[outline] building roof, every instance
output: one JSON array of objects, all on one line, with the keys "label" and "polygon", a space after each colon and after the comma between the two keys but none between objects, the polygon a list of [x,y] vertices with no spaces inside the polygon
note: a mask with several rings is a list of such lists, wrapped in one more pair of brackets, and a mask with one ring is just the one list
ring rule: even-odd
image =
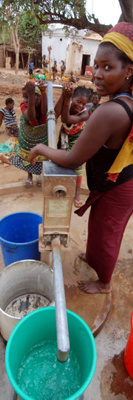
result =
[{"label": "building roof", "polygon": [[[68,27],[69,31],[69,37],[73,36],[78,37],[82,37],[83,39],[100,41],[102,40],[102,36],[95,32],[90,30],[87,31],[86,29],[77,30],[76,28],[72,27]],[[57,36],[62,36],[62,37],[66,36],[66,33],[64,28],[63,30],[64,25],[59,24],[57,24],[61,26],[57,26],[56,24],[54,25],[50,25],[49,30],[45,32],[43,32],[43,35],[50,36],[52,35]]]},{"label": "building roof", "polygon": [[[7,45],[6,44],[5,48],[7,51],[15,53],[15,51],[14,47]],[[19,52],[20,53],[26,53],[27,54],[28,53],[28,49],[26,48],[24,48],[20,47]],[[31,51],[31,53],[36,52],[36,49],[31,49],[30,53]]]},{"label": "building roof", "polygon": [[87,32],[87,34],[82,38],[86,39],[97,40],[102,40],[102,36],[99,34],[93,31],[89,31],[91,32]]}]

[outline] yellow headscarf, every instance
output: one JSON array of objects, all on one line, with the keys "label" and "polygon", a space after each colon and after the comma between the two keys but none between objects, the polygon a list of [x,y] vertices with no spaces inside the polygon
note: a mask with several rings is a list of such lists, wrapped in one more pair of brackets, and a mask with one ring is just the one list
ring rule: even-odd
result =
[{"label": "yellow headscarf", "polygon": [[133,24],[124,22],[120,22],[122,23],[119,23],[108,31],[107,33],[103,38],[101,42],[101,43],[105,42],[109,42],[113,44],[121,51],[127,55],[131,60],[133,63]]}]

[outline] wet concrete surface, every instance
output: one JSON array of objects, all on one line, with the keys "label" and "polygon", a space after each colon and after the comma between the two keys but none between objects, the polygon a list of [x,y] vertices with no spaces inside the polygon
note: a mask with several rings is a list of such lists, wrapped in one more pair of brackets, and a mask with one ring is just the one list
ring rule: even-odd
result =
[{"label": "wet concrete surface", "polygon": [[[91,268],[78,258],[78,253],[85,250],[87,230],[87,224],[89,211],[88,210],[81,219],[73,213],[72,218],[69,248],[66,252],[62,252],[63,268],[67,308],[70,308],[84,319],[91,329],[94,335],[97,349],[97,363],[95,373],[91,383],[84,394],[84,400],[133,400],[133,380],[129,377],[124,364],[123,355],[131,327],[130,323],[133,306],[133,251],[132,238],[133,216],[130,220],[126,229],[121,247],[119,256],[112,279],[112,293],[108,295],[99,294],[95,295],[89,295],[79,290],[77,282],[81,279],[96,278],[96,275]],[[7,196],[1,196],[1,217],[10,213],[18,211],[30,211],[42,213],[42,205],[41,190],[38,192],[28,192],[28,197],[30,200],[30,204],[22,194],[15,195],[11,194],[9,199]],[[5,371],[4,362],[5,344],[0,336],[0,400],[13,400],[13,391],[9,382]],[[4,269],[2,254],[0,257],[1,265],[0,269]],[[82,200],[85,201],[86,197],[82,194]]]}]

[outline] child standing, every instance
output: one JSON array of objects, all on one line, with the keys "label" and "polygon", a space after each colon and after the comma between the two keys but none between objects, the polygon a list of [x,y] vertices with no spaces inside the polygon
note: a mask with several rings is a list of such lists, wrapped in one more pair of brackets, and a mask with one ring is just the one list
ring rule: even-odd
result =
[{"label": "child standing", "polygon": [[52,67],[53,79],[53,81],[56,80],[57,74],[57,63],[55,59],[54,62],[54,63]]},{"label": "child standing", "polygon": [[61,66],[61,78],[64,76],[65,68],[66,70],[65,61],[62,60],[61,63],[62,63]]},{"label": "child standing", "polygon": [[33,74],[33,70],[34,64],[33,62],[29,62],[29,75],[32,75]]},{"label": "child standing", "polygon": [[92,105],[89,110],[89,116],[92,114],[99,105],[99,102],[101,98],[98,94],[97,92],[93,92],[91,99],[92,103]]},{"label": "child standing", "polygon": [[0,127],[3,121],[4,121],[6,128],[7,133],[14,136],[18,136],[18,134],[19,128],[17,123],[16,116],[14,109],[14,100],[11,98],[7,98],[5,102],[5,107],[0,109]]},{"label": "child standing", "polygon": [[[74,144],[77,140],[83,130],[85,126],[85,121],[90,117],[86,109],[86,104],[88,100],[88,93],[87,89],[83,86],[78,86],[73,92],[73,87],[72,83],[67,83],[63,90],[64,95],[64,99],[61,116],[62,125],[61,128],[57,147],[60,148],[67,150],[65,151],[70,151]],[[77,208],[82,207],[82,202],[80,199],[80,190],[82,178],[82,165],[75,170],[77,175],[76,188],[75,199],[74,203]]]}]

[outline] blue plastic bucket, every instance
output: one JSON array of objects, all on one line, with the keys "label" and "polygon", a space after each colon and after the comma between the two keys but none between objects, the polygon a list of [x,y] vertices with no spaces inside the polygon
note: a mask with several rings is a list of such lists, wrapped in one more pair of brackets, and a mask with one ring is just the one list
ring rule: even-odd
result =
[{"label": "blue plastic bucket", "polygon": [[[41,383],[42,377],[36,374],[36,361],[34,358],[35,372],[36,377],[34,381],[33,372],[31,373],[29,368],[28,380],[29,378],[29,386],[32,382],[33,392],[36,385],[36,378],[38,381],[39,390],[37,396],[32,394],[32,396],[28,395],[27,390],[21,388],[18,379],[18,372],[20,368],[21,361],[25,355],[29,354],[30,349],[44,341],[48,342],[56,341],[56,324],[55,307],[46,307],[34,311],[23,318],[16,326],[13,330],[10,336],[6,347],[5,360],[6,371],[10,382],[15,391],[19,395],[19,399],[28,400],[32,400],[36,398],[48,400],[49,396],[45,394],[45,389],[41,388]],[[48,372],[49,362],[46,356],[41,369],[44,382],[50,378],[50,384],[49,388],[51,391],[51,383],[53,378],[55,385],[60,386],[60,399],[71,400],[80,399],[92,380],[95,371],[97,356],[95,340],[90,329],[84,321],[76,314],[69,310],[67,310],[68,327],[69,331],[70,345],[70,350],[72,350],[77,357],[81,375],[80,382],[80,387],[76,391],[71,387],[69,395],[64,392],[62,384],[54,375],[54,378],[51,371],[51,377]],[[50,398],[55,399],[55,394],[53,397],[53,393],[50,393]],[[66,377],[67,380],[67,372],[65,369]],[[75,374],[73,370],[74,378],[75,380]],[[66,366],[63,362],[62,366]],[[70,383],[68,379],[68,387]],[[54,352],[53,354],[53,361],[54,359]],[[53,375],[54,373],[54,366],[53,368]],[[63,397],[61,394],[63,391]],[[58,399],[57,395],[56,399]]]},{"label": "blue plastic bucket", "polygon": [[39,226],[42,222],[42,216],[38,214],[29,212],[17,212],[19,213],[14,213],[6,216],[1,219],[0,224],[0,238],[2,254],[5,266],[20,260],[31,259],[40,260],[40,254],[38,248]]}]

